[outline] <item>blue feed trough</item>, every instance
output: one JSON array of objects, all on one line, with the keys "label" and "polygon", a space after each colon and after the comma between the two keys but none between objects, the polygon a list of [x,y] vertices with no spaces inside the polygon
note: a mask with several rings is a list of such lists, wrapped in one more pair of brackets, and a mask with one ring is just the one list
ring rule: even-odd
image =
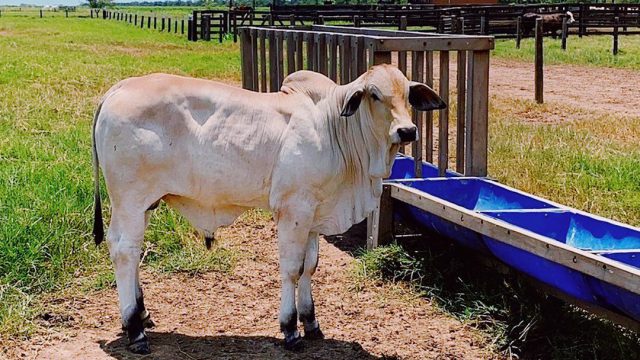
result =
[{"label": "blue feed trough", "polygon": [[581,303],[595,306],[632,319],[640,322],[640,229],[548,201],[487,179],[463,177],[450,171],[446,177],[438,177],[437,167],[423,162],[423,178],[415,179],[413,158],[398,155],[387,184],[392,186],[391,196],[397,200],[394,208],[434,232],[442,235],[463,246],[494,256],[511,267],[532,277]]}]

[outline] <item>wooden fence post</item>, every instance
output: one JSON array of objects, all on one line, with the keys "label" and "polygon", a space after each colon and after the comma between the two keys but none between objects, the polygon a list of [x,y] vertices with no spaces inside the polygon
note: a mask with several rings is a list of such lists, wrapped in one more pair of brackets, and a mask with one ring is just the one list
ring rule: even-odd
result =
[{"label": "wooden fence post", "polygon": [[464,160],[465,152],[464,148],[465,144],[465,130],[466,86],[466,62],[467,55],[466,51],[458,51],[457,54],[457,129],[456,160],[456,171],[460,173],[464,173]]},{"label": "wooden fence post", "polygon": [[[448,147],[449,146],[448,139],[448,135],[449,131],[448,127],[449,121],[449,107],[441,110],[439,114],[439,137],[438,135],[439,153],[438,162],[439,176],[444,177],[446,173],[446,169],[448,168],[448,154],[449,156]],[[440,61],[440,82],[439,91],[441,99],[448,104],[449,102],[449,51],[440,51],[439,55]]]},{"label": "wooden fence post", "polygon": [[166,27],[165,20],[166,22],[164,15],[161,19],[161,27],[160,31],[165,31],[165,25]]},{"label": "wooden fence post", "polygon": [[242,85],[244,89],[252,89],[254,81],[254,76],[258,75],[252,72],[253,68],[253,61],[258,59],[252,59],[252,41],[250,32],[248,28],[243,28],[240,32],[241,65],[242,71]]},{"label": "wooden fence post", "polygon": [[39,14],[40,14],[40,18],[43,18],[43,11],[44,10],[40,9]]},{"label": "wooden fence post", "polygon": [[383,189],[382,194],[375,209],[367,218],[367,249],[370,250],[378,246],[390,243],[393,239],[393,229],[394,225],[393,220],[393,200],[391,196],[391,189],[390,185],[383,185]]},{"label": "wooden fence post", "polygon": [[[206,41],[210,41],[210,28],[211,22],[210,20],[211,18],[209,14],[203,14],[200,28],[201,30],[201,38]],[[163,18],[163,22],[164,24],[164,20]]]},{"label": "wooden fence post", "polygon": [[522,35],[522,17],[520,16],[517,17],[516,28],[516,48],[519,49],[520,47]]},{"label": "wooden fence post", "polygon": [[566,50],[567,41],[568,31],[567,16],[563,17],[562,28],[562,37],[561,48],[564,50]]},{"label": "wooden fence post", "polygon": [[467,90],[465,134],[465,176],[487,176],[487,170],[488,117],[489,57],[489,50],[468,51],[467,66],[468,73],[467,80]]},{"label": "wooden fence post", "polygon": [[170,33],[171,31],[172,19],[170,18],[167,19],[168,25],[168,30],[166,30]]},{"label": "wooden fence post", "polygon": [[391,64],[392,59],[390,51],[375,51],[373,55],[373,59],[374,65],[383,64]]},{"label": "wooden fence post", "polygon": [[231,19],[231,23],[233,35],[233,40],[235,44],[238,40],[238,34],[237,19],[237,15],[234,11],[233,13],[230,12]]},{"label": "wooden fence post", "polygon": [[185,26],[185,22],[184,17],[181,21],[181,34],[184,35]]},{"label": "wooden fence post", "polygon": [[582,38],[585,32],[585,27],[586,13],[585,9],[586,9],[584,4],[580,4],[579,9],[579,32],[579,37]]},{"label": "wooden fence post", "polygon": [[65,9],[65,17],[68,18],[69,16],[68,17],[69,14],[68,9]]},{"label": "wooden fence post", "polygon": [[223,42],[223,34],[226,27],[225,24],[225,16],[226,15],[222,14],[218,17],[220,17],[220,27],[218,33],[219,44]]},{"label": "wooden fence post", "polygon": [[537,18],[535,23],[536,27],[535,28],[535,99],[538,104],[542,104],[544,102],[543,95],[543,57],[544,59],[543,50],[543,21],[541,18]]},{"label": "wooden fence post", "polygon": [[613,39],[613,54],[614,56],[618,54],[619,46],[618,48],[619,30],[619,21],[620,23],[619,17],[615,17],[614,20]]},{"label": "wooden fence post", "polygon": [[400,19],[399,26],[399,30],[404,31],[407,29],[407,17],[405,16],[401,16]]},{"label": "wooden fence post", "polygon": [[136,13],[134,16],[134,25],[137,26],[138,20],[138,16]]}]

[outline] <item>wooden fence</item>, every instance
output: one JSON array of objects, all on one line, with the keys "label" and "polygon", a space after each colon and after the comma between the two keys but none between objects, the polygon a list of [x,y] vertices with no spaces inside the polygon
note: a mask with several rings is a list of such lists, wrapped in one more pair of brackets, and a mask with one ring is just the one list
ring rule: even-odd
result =
[{"label": "wooden fence", "polygon": [[[621,28],[620,34],[633,34],[640,33],[637,29],[640,25],[640,4],[571,4],[494,5],[465,5],[459,6],[441,5],[358,5],[324,6],[305,5],[289,6],[273,6],[267,15],[257,11],[255,18],[260,19],[266,18],[265,22],[271,25],[282,25],[290,23],[291,19],[300,24],[322,24],[330,22],[341,22],[357,27],[399,27],[404,16],[407,20],[407,26],[428,27],[437,32],[493,35],[497,37],[516,37],[518,18],[527,13],[562,13],[571,10],[577,22],[568,26],[572,31],[581,35],[594,34],[612,34],[616,25]],[[460,28],[456,19],[464,18]]]},{"label": "wooden fence", "polygon": [[147,13],[140,14],[136,13],[135,14],[114,10],[102,10],[100,11],[91,9],[90,17],[101,17],[102,19],[116,21],[124,22],[143,29],[152,29],[164,32],[179,34],[184,35],[188,28],[185,26],[188,26],[187,22],[183,16],[179,18],[170,16]]},{"label": "wooden fence", "polygon": [[[589,35],[613,35],[616,39],[619,35],[640,34],[640,4],[546,4],[524,5],[466,5],[458,6],[425,4],[427,5],[393,5],[335,5],[325,6],[317,5],[273,6],[267,10],[257,10],[249,7],[235,8],[227,10],[197,10],[192,12],[189,20],[179,19],[180,34],[186,33],[190,41],[218,39],[220,42],[226,34],[232,34],[236,42],[239,27],[248,26],[296,26],[334,24],[345,26],[375,28],[395,28],[402,30],[413,27],[419,27],[421,32],[433,32],[449,34],[490,35],[499,38],[520,38],[527,35],[522,32],[522,16],[527,13],[563,13],[570,10],[573,14],[576,22],[566,26],[566,34]],[[103,10],[103,18],[113,19],[113,15],[121,11]],[[158,24],[152,28],[163,30],[160,23],[162,19],[154,15],[151,24]],[[125,14],[125,20],[130,16],[135,24],[136,14]],[[175,20],[163,20],[173,24],[172,29],[176,33]],[[138,17],[149,17],[145,14],[137,14]],[[182,30],[185,20],[187,30]],[[140,26],[150,28],[150,24]]]},{"label": "wooden fence", "polygon": [[[411,79],[433,86],[434,72],[434,52],[439,60],[439,93],[445,102],[450,103],[450,61],[452,52],[456,53],[457,80],[457,113],[456,130],[455,170],[468,176],[485,176],[487,172],[487,137],[489,52],[494,47],[493,37],[481,36],[447,35],[397,31],[315,25],[306,27],[288,28],[269,28],[247,27],[240,28],[243,87],[254,91],[267,92],[278,91],[285,76],[297,70],[305,69],[320,72],[340,84],[351,82],[373,65],[383,63],[394,63]],[[442,175],[449,167],[449,108],[439,111],[438,118],[438,135],[434,136],[434,124],[432,112],[414,112],[414,121],[418,127],[420,140],[412,145],[412,154],[419,164],[423,160],[437,164]],[[438,156],[434,157],[434,137],[438,138]],[[416,176],[421,177],[422,167],[416,166]]]}]

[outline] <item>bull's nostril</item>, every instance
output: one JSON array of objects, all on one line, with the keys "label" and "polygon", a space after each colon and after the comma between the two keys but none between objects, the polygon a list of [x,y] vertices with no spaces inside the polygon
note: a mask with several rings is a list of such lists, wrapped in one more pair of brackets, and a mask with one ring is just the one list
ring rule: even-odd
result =
[{"label": "bull's nostril", "polygon": [[415,141],[416,139],[417,130],[414,126],[410,128],[398,128],[397,132],[402,143],[403,142],[408,142]]}]

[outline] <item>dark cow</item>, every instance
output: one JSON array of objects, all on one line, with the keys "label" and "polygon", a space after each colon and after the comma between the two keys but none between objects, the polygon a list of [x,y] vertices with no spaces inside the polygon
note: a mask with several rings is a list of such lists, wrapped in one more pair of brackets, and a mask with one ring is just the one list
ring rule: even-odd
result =
[{"label": "dark cow", "polygon": [[560,30],[560,33],[562,30],[563,19],[567,17],[567,24],[571,24],[575,22],[573,15],[569,10],[565,13],[540,14],[534,13],[527,13],[522,16],[522,35],[525,37],[532,36],[534,33],[536,19],[541,18],[543,22],[543,30],[544,34],[550,34],[555,38]]}]

